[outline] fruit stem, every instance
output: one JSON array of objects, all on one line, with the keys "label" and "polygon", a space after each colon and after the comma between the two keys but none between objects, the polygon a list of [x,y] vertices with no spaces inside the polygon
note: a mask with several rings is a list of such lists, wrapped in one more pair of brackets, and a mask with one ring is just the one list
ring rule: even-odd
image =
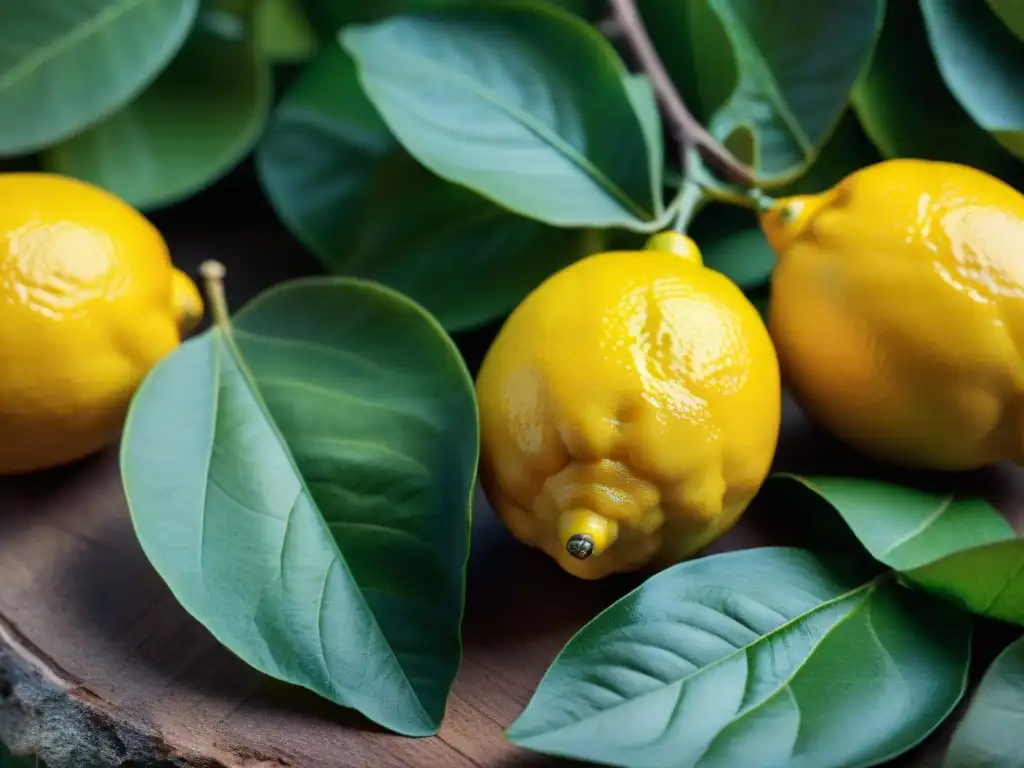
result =
[{"label": "fruit stem", "polygon": [[204,284],[204,289],[209,299],[211,314],[214,324],[222,330],[228,331],[230,317],[224,287],[224,279],[226,275],[226,267],[219,260],[205,260],[198,268]]},{"label": "fruit stem", "polygon": [[686,180],[682,187],[675,203],[677,210],[673,227],[675,231],[681,234],[685,234],[688,227],[707,199],[704,190],[699,184]]},{"label": "fruit stem", "polygon": [[771,209],[776,200],[756,187],[741,189],[732,186],[700,184],[704,194],[711,199],[741,206],[752,210],[758,213],[764,213]]},{"label": "fruit stem", "polygon": [[690,149],[697,149],[708,164],[717,170],[723,177],[744,187],[751,187],[754,183],[754,173],[738,160],[701,125],[690,112],[678,90],[673,83],[647,32],[634,0],[609,0],[615,23],[635,53],[641,67],[647,75],[657,97],[664,108],[666,115],[674,130],[681,149],[681,157],[685,163]]}]

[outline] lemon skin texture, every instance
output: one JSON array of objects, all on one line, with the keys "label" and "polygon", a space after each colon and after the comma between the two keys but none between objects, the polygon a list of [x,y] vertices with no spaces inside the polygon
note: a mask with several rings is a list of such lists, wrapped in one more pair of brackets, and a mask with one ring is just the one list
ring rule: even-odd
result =
[{"label": "lemon skin texture", "polygon": [[778,257],[773,274],[769,322],[785,380],[806,411],[827,430],[867,455],[881,460],[926,469],[965,470],[1004,460],[1022,463],[1024,450],[1024,196],[1003,182],[972,168],[944,162],[900,159],[881,162],[856,171],[823,194],[779,199],[762,217],[761,224]]},{"label": "lemon skin texture", "polygon": [[172,267],[167,247],[157,230],[139,213],[115,196],[91,185],[58,175],[43,173],[0,173],[0,474],[20,474],[66,464],[91,454],[118,437],[130,399],[150,368],[179,345],[182,335],[199,321],[204,308],[197,287],[186,275]]},{"label": "lemon skin texture", "polygon": [[645,250],[607,252],[587,257],[550,276],[511,313],[489,349],[476,379],[481,421],[481,484],[497,514],[518,540],[544,551],[567,572],[583,579],[597,579],[613,573],[663,567],[691,556],[733,526],[763,482],[775,452],[780,420],[780,376],[775,352],[760,316],[738,288],[723,275],[703,267],[697,246],[682,234],[655,234]]}]

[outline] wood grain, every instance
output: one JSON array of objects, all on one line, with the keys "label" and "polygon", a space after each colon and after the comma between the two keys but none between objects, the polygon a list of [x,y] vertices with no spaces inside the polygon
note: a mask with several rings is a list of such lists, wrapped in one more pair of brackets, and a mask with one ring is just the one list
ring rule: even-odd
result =
[{"label": "wood grain", "polygon": [[[21,753],[37,753],[53,768],[100,766],[199,766],[203,768],[377,768],[393,766],[519,768],[565,764],[515,749],[504,740],[503,729],[518,715],[558,650],[581,625],[642,579],[638,575],[593,583],[576,580],[557,569],[547,558],[513,541],[480,498],[475,513],[464,636],[464,659],[439,737],[412,740],[385,733],[354,714],[254,672],[221,646],[178,605],[148,563],[134,537],[118,475],[115,446],[79,464],[27,478],[0,481],[0,737]],[[198,202],[192,209],[176,210],[158,221],[168,235],[177,262],[193,273],[200,260],[214,255],[228,265],[229,298],[236,307],[263,287],[286,277],[316,271],[316,264],[264,214],[242,220],[211,216]],[[954,478],[909,474],[869,465],[815,429],[788,401],[777,467],[800,470],[883,475],[918,484],[958,485],[983,491],[1023,530],[1024,474],[1002,466]],[[762,500],[753,506],[737,528],[708,551],[792,542],[783,510],[770,508]],[[955,717],[921,747],[891,765],[938,766]],[[975,677],[1011,635],[1005,627],[985,624],[975,645]],[[471,366],[476,367],[492,328],[459,338]]]}]

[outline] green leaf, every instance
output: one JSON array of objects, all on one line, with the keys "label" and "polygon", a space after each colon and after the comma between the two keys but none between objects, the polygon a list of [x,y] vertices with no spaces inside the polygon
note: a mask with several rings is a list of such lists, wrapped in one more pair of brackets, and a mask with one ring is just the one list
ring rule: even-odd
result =
[{"label": "green leaf", "polygon": [[883,159],[863,129],[855,113],[848,108],[830,138],[814,162],[800,178],[774,192],[775,195],[816,194],[831,188],[851,173]]},{"label": "green leaf", "polygon": [[262,55],[275,62],[298,62],[308,60],[313,54],[317,45],[316,33],[306,17],[299,0],[257,0],[254,22],[257,47]]},{"label": "green leaf", "polygon": [[559,226],[621,226],[644,229],[664,211],[652,152],[644,136],[650,128],[650,106],[637,110],[638,99],[654,100],[649,89],[638,88],[608,42],[593,28],[573,15],[538,4],[493,2],[487,8],[466,8],[396,17],[368,26],[350,26],[341,34],[342,43],[358,62],[362,85],[392,131],[413,156],[437,175],[472,189],[516,213]]},{"label": "green leaf", "polygon": [[884,576],[865,581],[850,574],[839,576],[807,551],[785,548],[760,548],[704,557],[663,570],[600,614],[571,639],[545,674],[528,706],[507,732],[512,743],[538,752],[628,768],[784,765],[793,768],[835,768],[878,764],[919,743],[948,715],[964,692],[972,624],[965,614],[899,587]]},{"label": "green leaf", "polygon": [[962,549],[936,560],[905,571],[905,578],[921,588],[940,596],[966,610],[991,618],[1018,625],[1024,625],[1024,540],[1012,539]]},{"label": "green leaf", "polygon": [[989,6],[996,14],[1002,22],[1015,35],[1020,39],[1024,41],[1024,5],[1018,0],[987,0]]},{"label": "green leaf", "polygon": [[353,60],[336,45],[323,50],[284,97],[259,148],[256,161],[260,179],[275,210],[297,237],[333,272],[369,278],[391,286],[422,304],[449,330],[470,328],[510,310],[546,276],[583,256],[601,249],[601,238],[598,232],[553,228],[509,212],[465,188],[445,181],[421,167],[400,148],[359,87]]},{"label": "green leaf", "polygon": [[768,283],[775,263],[775,255],[760,228],[750,227],[730,233],[719,238],[704,240],[700,245],[706,266],[724,274],[741,288],[746,290],[759,287]]},{"label": "green leaf", "polygon": [[876,560],[900,572],[904,579],[975,613],[1014,623],[1024,623],[1024,545],[1006,519],[982,498],[925,492],[911,487],[860,478],[826,477],[807,478],[788,474],[776,474],[769,482],[796,482],[832,507],[842,518],[856,537]]},{"label": "green leaf", "polygon": [[47,169],[88,181],[109,190],[139,209],[149,209],[174,203],[215,181],[237,164],[254,145],[265,124],[271,96],[270,67],[257,50],[251,25],[244,18],[214,7],[204,9],[181,53],[141,96],[107,120],[50,149],[42,158]]},{"label": "green leaf", "polygon": [[[350,24],[363,24],[381,20],[396,15],[427,10],[434,10],[472,5],[484,7],[491,3],[500,4],[507,0],[299,0],[313,24],[323,38],[334,41],[340,28]],[[605,0],[535,0],[549,5],[562,8],[583,18],[594,20],[605,10]]]},{"label": "green leaf", "polygon": [[654,45],[674,84],[679,90],[688,108],[703,125],[709,122],[715,111],[725,103],[736,87],[737,77],[737,66],[729,39],[718,16],[706,0],[692,0],[685,2],[667,2],[663,0],[638,0],[637,7]]},{"label": "green leaf", "polygon": [[853,93],[853,105],[868,135],[886,157],[915,157],[960,163],[984,170],[1005,179],[1015,160],[974,121],[950,92],[940,74],[931,52],[919,5],[915,2],[889,2],[887,6],[885,25],[870,66]]},{"label": "green leaf", "polygon": [[107,116],[140,92],[174,56],[184,41],[197,14],[199,0],[39,0],[0,2],[0,115],[0,156],[33,152],[65,138]]},{"label": "green leaf", "polygon": [[346,278],[311,278],[278,285],[250,302],[235,316],[232,334],[216,328],[190,340],[154,368],[133,400],[122,446],[121,466],[134,527],[146,554],[181,604],[230,650],[265,674],[305,687],[403,735],[422,736],[437,732],[460,658],[470,504],[478,454],[478,424],[472,381],[456,348],[432,318],[410,300],[384,287]]},{"label": "green leaf", "polygon": [[752,149],[743,159],[751,164],[762,186],[782,184],[799,176],[814,160],[841,118],[854,84],[869,60],[882,25],[884,0],[855,0],[851,2],[806,2],[802,0],[778,0],[767,4],[757,0],[708,0],[721,19],[736,59],[738,75],[735,91],[710,120],[711,133],[732,144],[745,136]]},{"label": "green leaf", "polygon": [[804,477],[788,474],[775,474],[770,482],[797,482],[831,506],[875,559],[896,570],[905,571],[965,548],[1015,538],[1014,528],[982,498],[960,497],[953,493],[933,493],[902,485],[853,477]]},{"label": "green leaf", "polygon": [[1020,158],[1024,158],[1024,101],[1021,97],[1020,84],[1024,78],[1024,46],[1000,21],[985,4],[974,0],[920,0],[929,40],[940,72],[948,88],[975,122],[990,133],[998,142]]},{"label": "green leaf", "polygon": [[706,266],[724,274],[746,292],[759,292],[761,288],[768,286],[776,258],[758,224],[756,215],[750,210],[741,206],[711,198],[704,203],[687,231],[699,246]]},{"label": "green leaf", "polygon": [[962,719],[956,728],[942,768],[1019,768],[1022,763],[1020,723],[1024,722],[1024,638],[1019,638],[1005,648],[985,672]]}]

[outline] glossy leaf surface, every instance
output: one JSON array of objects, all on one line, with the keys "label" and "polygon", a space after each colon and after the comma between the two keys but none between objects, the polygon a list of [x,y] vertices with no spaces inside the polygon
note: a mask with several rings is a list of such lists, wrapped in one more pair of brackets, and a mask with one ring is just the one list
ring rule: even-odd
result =
[{"label": "glossy leaf surface", "polygon": [[768,547],[705,557],[665,569],[607,609],[574,636],[546,673],[527,708],[507,733],[518,746],[549,754],[631,768],[767,765],[819,768],[875,764],[903,752],[927,736],[948,714],[963,693],[969,655],[970,620],[950,607],[903,589],[883,577],[865,581],[852,572],[840,576],[805,550]]},{"label": "glossy leaf surface", "polygon": [[1024,638],[1019,638],[1004,649],[986,671],[974,692],[968,708],[954,733],[942,768],[1019,768],[1024,762],[1024,753],[1021,748],[1021,725],[1024,721]]},{"label": "glossy leaf surface", "polygon": [[864,128],[875,144],[886,157],[911,157],[958,162],[1004,177],[1013,165],[1013,158],[976,123],[949,91],[939,72],[931,52],[919,4],[915,2],[891,2],[887,4],[885,27],[870,66],[853,94],[853,104]]},{"label": "glossy leaf surface", "polygon": [[[178,56],[144,93],[112,117],[52,148],[43,158],[47,169],[86,180],[111,191],[139,209],[146,209],[170,204],[199,190],[229,171],[251,148],[265,125],[271,94],[270,69],[257,48],[251,20],[212,7],[203,10],[191,36]],[[235,24],[231,38],[218,27],[229,21]]]},{"label": "glossy leaf surface", "polygon": [[[349,24],[362,24],[377,21],[400,14],[468,6],[485,7],[490,4],[501,4],[508,0],[343,0],[299,0],[321,36],[334,41],[339,30]],[[605,0],[534,0],[535,3],[563,9],[587,19],[596,19],[605,9]]]},{"label": "glossy leaf surface", "polygon": [[642,228],[662,213],[660,171],[646,137],[651,128],[660,135],[657,123],[651,123],[653,96],[649,88],[640,89],[603,36],[576,16],[537,3],[495,3],[486,8],[468,8],[398,16],[370,25],[347,27],[341,34],[342,43],[357,61],[367,94],[402,145],[427,168],[446,179],[464,185],[519,214],[560,226],[618,225]]},{"label": "glossy leaf surface", "polygon": [[599,233],[556,228],[513,214],[469,190],[446,181],[423,168],[403,152],[360,89],[352,59],[335,45],[324,49],[282,101],[258,152],[258,166],[261,182],[276,211],[296,235],[331,271],[373,279],[399,290],[427,307],[447,329],[469,328],[511,309],[548,274],[601,247]]},{"label": "glossy leaf surface", "polygon": [[1017,539],[1013,527],[982,498],[925,492],[906,486],[858,478],[776,476],[771,482],[797,482],[815,494],[841,516],[853,533],[875,559],[900,572],[904,578],[973,612],[1016,623],[1024,623],[1024,541]]},{"label": "glossy leaf surface", "polygon": [[763,185],[777,185],[792,180],[812,163],[841,117],[854,84],[869,60],[881,27],[884,3],[880,0],[808,3],[801,0],[779,0],[769,3],[752,0],[708,0],[712,9],[718,14],[733,50],[737,73],[735,90],[710,120],[711,131],[721,139],[740,138],[737,134],[747,134],[753,152],[743,159],[750,162]]},{"label": "glossy leaf surface", "polygon": [[140,92],[178,52],[195,18],[200,0],[19,0],[0,3],[0,127],[0,155],[33,152],[65,138],[107,116]]},{"label": "glossy leaf surface", "polygon": [[1024,78],[1024,45],[993,13],[987,4],[970,0],[920,0],[928,35],[938,68],[947,86],[973,120],[990,133],[998,142],[1019,157],[1024,158],[1024,100],[1020,96],[1020,84]]},{"label": "glossy leaf surface", "polygon": [[1011,539],[959,550],[939,559],[903,572],[906,578],[921,587],[975,613],[1003,621],[1024,626],[1024,539]]},{"label": "glossy leaf surface", "polygon": [[477,459],[478,429],[472,383],[455,347],[431,318],[406,298],[380,286],[341,278],[311,278],[277,286],[246,305],[235,318],[232,336],[217,328],[190,340],[152,370],[133,401],[122,449],[122,471],[134,526],[144,551],[181,604],[223,644],[259,671],[311,690],[399,733],[420,736],[437,732],[459,661],[470,503]]}]

